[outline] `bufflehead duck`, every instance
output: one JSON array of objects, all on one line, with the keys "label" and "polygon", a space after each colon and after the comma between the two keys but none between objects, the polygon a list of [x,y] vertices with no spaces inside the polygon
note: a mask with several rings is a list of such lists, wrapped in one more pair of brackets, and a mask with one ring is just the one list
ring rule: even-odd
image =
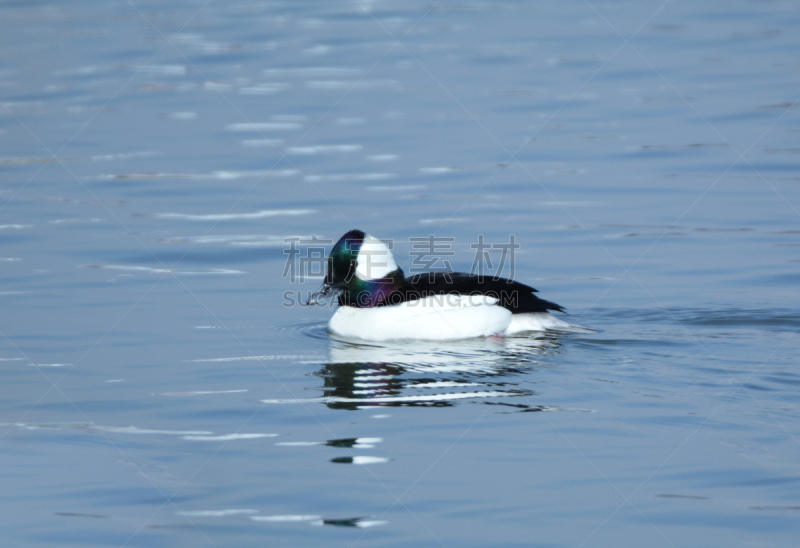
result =
[{"label": "bufflehead duck", "polygon": [[317,304],[324,297],[337,296],[339,308],[328,323],[328,331],[341,336],[375,341],[403,339],[450,340],[497,335],[507,336],[523,332],[562,331],[594,332],[589,329],[567,323],[553,316],[549,311],[565,312],[560,305],[536,297],[534,288],[515,281],[462,273],[438,271],[406,277],[396,263],[389,247],[383,242],[359,230],[351,230],[339,239],[328,256],[326,276],[322,288],[310,297],[309,303]]}]

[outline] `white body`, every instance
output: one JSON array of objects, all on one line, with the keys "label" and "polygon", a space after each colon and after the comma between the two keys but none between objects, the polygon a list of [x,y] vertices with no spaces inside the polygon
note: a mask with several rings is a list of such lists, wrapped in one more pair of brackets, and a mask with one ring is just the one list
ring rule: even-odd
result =
[{"label": "white body", "polygon": [[563,331],[590,332],[594,331],[583,327],[567,323],[559,319],[548,312],[537,312],[531,313],[513,314],[511,322],[502,335],[513,335],[517,333],[536,331]]},{"label": "white body", "polygon": [[520,314],[513,314],[508,310],[497,305],[497,299],[481,296],[436,295],[422,299],[384,307],[368,308],[340,307],[329,322],[328,327],[332,333],[346,337],[377,341],[401,339],[452,340],[495,335],[511,335],[525,331],[572,330],[573,326],[556,318],[547,312]]}]

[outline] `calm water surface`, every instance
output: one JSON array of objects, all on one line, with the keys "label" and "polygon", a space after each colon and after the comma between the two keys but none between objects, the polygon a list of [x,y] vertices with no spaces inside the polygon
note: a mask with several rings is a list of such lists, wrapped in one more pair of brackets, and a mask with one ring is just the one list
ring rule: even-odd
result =
[{"label": "calm water surface", "polygon": [[[800,374],[798,370],[800,210],[800,13],[795,2],[204,2],[131,2],[5,2],[0,5],[0,454],[3,546],[26,546],[795,546],[800,535]],[[324,329],[333,309],[283,305],[320,284],[286,278],[288,237],[335,239],[353,227],[393,240],[398,261],[407,273],[414,265],[412,237],[449,237],[452,269],[470,270],[480,235],[489,243],[519,242],[513,274],[599,333],[464,341],[450,344],[367,344],[333,340]]]}]

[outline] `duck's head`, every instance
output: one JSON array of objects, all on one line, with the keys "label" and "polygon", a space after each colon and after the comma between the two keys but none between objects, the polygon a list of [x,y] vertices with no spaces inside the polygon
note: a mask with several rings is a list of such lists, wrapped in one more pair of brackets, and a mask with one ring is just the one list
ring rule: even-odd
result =
[{"label": "duck's head", "polygon": [[330,252],[327,262],[327,272],[321,289],[310,297],[309,302],[315,304],[319,302],[320,298],[328,296],[332,291],[338,293],[340,305],[368,308],[379,305],[388,295],[401,287],[404,280],[403,272],[396,264],[390,248],[386,243],[359,230],[351,230],[341,237]]}]

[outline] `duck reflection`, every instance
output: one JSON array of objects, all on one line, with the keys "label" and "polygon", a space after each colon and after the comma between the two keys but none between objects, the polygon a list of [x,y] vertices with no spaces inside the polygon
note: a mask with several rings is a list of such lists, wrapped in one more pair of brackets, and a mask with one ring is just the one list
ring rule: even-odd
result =
[{"label": "duck reflection", "polygon": [[328,362],[314,374],[323,378],[323,396],[319,399],[331,408],[350,410],[381,406],[413,406],[442,407],[451,406],[458,400],[481,398],[499,398],[532,395],[532,391],[519,387],[513,377],[540,365],[543,355],[558,352],[560,347],[559,335],[549,333],[538,338],[492,338],[443,343],[420,341],[367,343],[351,340],[331,339]]}]

